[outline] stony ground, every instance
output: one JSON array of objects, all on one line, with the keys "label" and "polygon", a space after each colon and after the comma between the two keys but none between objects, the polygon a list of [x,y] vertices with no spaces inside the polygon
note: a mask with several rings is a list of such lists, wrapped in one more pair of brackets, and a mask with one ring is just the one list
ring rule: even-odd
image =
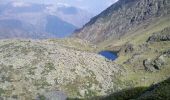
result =
[{"label": "stony ground", "polygon": [[[55,98],[56,96],[63,99],[67,97],[73,98],[78,97],[80,98],[93,96],[104,95],[112,91],[119,89],[117,85],[118,83],[117,77],[121,74],[121,67],[117,65],[113,62],[107,60],[103,57],[95,53],[88,52],[89,48],[96,48],[91,45],[88,45],[88,43],[80,41],[76,42],[70,39],[66,40],[0,40],[0,95],[1,99],[20,100],[29,100],[34,99],[41,100]],[[78,48],[82,45],[81,49],[85,48],[83,51]],[[73,43],[71,45],[68,43]]]}]

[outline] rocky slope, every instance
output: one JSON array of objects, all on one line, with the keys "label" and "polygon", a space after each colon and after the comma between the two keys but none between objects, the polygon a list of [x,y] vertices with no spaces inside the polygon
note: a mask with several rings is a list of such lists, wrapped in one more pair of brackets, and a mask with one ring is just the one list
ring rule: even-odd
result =
[{"label": "rocky slope", "polygon": [[[170,31],[170,0],[120,0],[114,4],[99,15],[95,17],[81,29],[75,32],[74,36],[90,41],[93,43],[97,44],[98,50],[109,50],[118,52],[119,57],[113,62],[122,65],[126,72],[125,72],[123,76],[119,77],[120,81],[122,81],[124,86],[128,82],[130,87],[126,87],[121,91],[115,92],[107,97],[107,96],[96,98],[98,100],[126,100],[138,98],[141,100],[145,99],[146,94],[146,100],[148,100],[150,95],[155,96],[154,100],[168,99],[169,92],[166,88],[170,86],[165,86],[161,85],[161,89],[157,89],[151,93],[146,92],[145,95],[141,95],[144,91],[146,89],[152,85],[160,82],[170,77],[169,72],[170,74],[170,59],[169,55],[170,43],[169,39]],[[161,92],[162,91],[166,94],[160,94]],[[164,91],[162,89],[166,90]]]},{"label": "rocky slope", "polygon": [[[96,96],[101,95],[105,95],[111,91],[115,91],[119,89],[117,77],[121,75],[122,69],[121,67],[113,62],[107,60],[103,57],[97,54],[88,52],[89,48],[93,48],[88,43],[83,41],[73,39],[68,39],[64,40],[6,40],[0,40],[0,95],[1,99],[22,100],[32,100],[30,99],[44,100],[44,98],[52,100],[57,98],[75,97],[80,97],[78,98]],[[78,49],[80,45],[82,50]],[[73,44],[67,44],[67,42]]]},{"label": "rocky slope", "polygon": [[[165,21],[158,22],[160,23],[155,26],[156,25],[150,26],[145,30],[136,35],[132,35],[124,37],[118,41],[116,41],[113,43],[110,43],[111,46],[103,48],[100,48],[101,45],[96,45],[98,46],[97,50],[105,49],[114,50],[119,50],[118,54],[119,56],[114,62],[122,66],[124,70],[124,72],[119,78],[119,84],[121,84],[121,90],[117,91],[118,92],[113,91],[112,93],[105,96],[94,97],[86,100],[132,100],[130,99],[137,100],[169,100],[169,96],[170,92],[169,90],[170,64],[170,42],[169,38],[170,32],[170,20],[168,16],[168,19],[161,19]],[[116,44],[116,48],[114,44],[114,43]],[[117,45],[118,47],[120,49],[117,49]],[[168,81],[163,81],[166,80]]]},{"label": "rocky slope", "polygon": [[[125,89],[126,90],[118,93],[119,94],[114,94],[110,97],[120,98],[117,96],[121,96],[121,98],[125,99],[146,100],[151,100],[149,99],[156,100],[168,100],[169,98],[170,90],[169,92],[170,63],[170,51],[169,53],[170,47],[170,41],[168,37],[169,37],[170,33],[170,27],[165,27],[165,28],[158,30],[160,31],[146,33],[148,34],[142,33],[141,35],[135,36],[135,39],[131,37],[131,41],[130,41],[120,48],[119,57],[115,62],[120,64],[125,67],[126,73],[123,77],[119,79],[125,82],[129,81],[133,84],[133,88]],[[168,80],[164,82],[161,82],[165,80]],[[155,29],[157,27],[154,27],[154,31]],[[162,25],[158,26],[160,28],[161,26]],[[152,29],[148,30],[151,31]]]},{"label": "rocky slope", "polygon": [[143,26],[145,28],[156,18],[158,18],[170,14],[170,1],[168,0],[119,0],[118,2],[114,4],[110,7],[97,16],[91,19],[92,20],[83,27],[75,32],[74,36],[84,39],[85,39],[94,43],[99,43],[108,40],[117,40],[126,34],[127,35],[136,33],[133,31],[138,30]]}]

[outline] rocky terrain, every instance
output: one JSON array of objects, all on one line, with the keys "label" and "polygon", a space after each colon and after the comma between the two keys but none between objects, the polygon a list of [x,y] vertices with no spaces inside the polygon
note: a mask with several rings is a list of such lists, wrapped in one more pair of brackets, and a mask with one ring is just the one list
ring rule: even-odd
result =
[{"label": "rocky terrain", "polygon": [[[105,95],[110,92],[120,89],[117,84],[118,84],[118,76],[120,76],[122,71],[123,71],[121,67],[113,62],[112,62],[97,54],[86,51],[92,46],[87,43],[80,40],[75,40],[78,42],[71,42],[73,39],[68,39],[66,40],[0,40],[0,96],[2,100],[10,99],[11,100],[32,100],[30,99],[45,100],[41,98],[44,98],[52,100],[52,98],[64,98],[68,97],[72,98],[77,97],[82,98],[101,95]],[[82,50],[84,46],[84,51],[78,49],[78,45],[85,45],[81,48]],[[67,44],[67,41],[73,44],[71,45]]]},{"label": "rocky terrain", "polygon": [[136,33],[132,31],[139,30],[142,26],[145,27],[146,27],[156,18],[168,15],[170,12],[170,1],[168,0],[119,0],[118,2],[114,4],[110,7],[97,16],[91,19],[92,20],[88,23],[82,28],[76,31],[74,35],[77,37],[84,39],[85,39],[94,43],[99,43],[108,40],[117,40],[126,34],[131,34]]},{"label": "rocky terrain", "polygon": [[[114,92],[108,96],[100,97],[94,99],[99,100],[131,100],[129,99],[150,100],[149,94],[155,96],[152,100],[168,100],[170,92],[166,89],[170,84],[166,84],[166,86],[161,85],[161,88],[155,89],[155,91],[150,93],[146,92],[143,96],[142,94],[151,86],[167,79],[170,77],[170,59],[169,55],[170,43],[169,37],[170,33],[170,0],[119,0],[119,1],[94,18],[82,28],[75,32],[74,36],[82,39],[90,41],[92,43],[97,45],[99,51],[103,50],[117,51],[119,56],[114,62],[120,65],[125,69],[125,73],[119,78],[122,83],[122,85],[126,85],[127,81],[129,87],[127,87],[118,92]],[[148,97],[144,98],[144,96],[145,95]]]},{"label": "rocky terrain", "polygon": [[[0,40],[0,99],[21,100],[29,100],[33,99],[38,100],[53,100],[57,99],[66,100],[64,99],[73,100],[77,99],[88,100],[152,100],[169,100],[170,88],[169,80],[170,76],[170,14],[169,16],[170,8],[170,0],[120,0],[114,4],[99,15],[95,17],[81,29],[73,35],[82,39],[73,38],[41,40]],[[111,61],[98,54],[98,51],[106,50],[117,53],[118,57],[115,61]]]}]

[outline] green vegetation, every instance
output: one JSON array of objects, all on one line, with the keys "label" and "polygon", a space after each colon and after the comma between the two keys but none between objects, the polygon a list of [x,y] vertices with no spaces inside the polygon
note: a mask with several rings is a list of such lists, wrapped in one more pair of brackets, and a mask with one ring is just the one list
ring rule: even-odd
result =
[{"label": "green vegetation", "polygon": [[46,100],[46,97],[43,95],[39,95],[38,99],[39,97],[39,100]]},{"label": "green vegetation", "polygon": [[45,68],[42,73],[43,74],[48,74],[51,70],[55,70],[55,67],[53,63],[45,63]]},{"label": "green vegetation", "polygon": [[46,79],[42,77],[41,79],[37,80],[35,80],[33,84],[38,88],[36,89],[42,89],[46,87],[51,86],[46,80]]},{"label": "green vegetation", "polygon": [[0,96],[5,93],[5,89],[4,91],[1,87],[0,89]]},{"label": "green vegetation", "polygon": [[[170,77],[169,75],[170,71],[170,58],[168,57],[164,57],[163,60],[164,58],[166,64],[162,65],[161,69],[157,70],[154,72],[150,72],[146,71],[144,66],[143,63],[144,60],[149,59],[153,62],[170,49],[170,41],[159,41],[150,43],[146,41],[150,38],[149,37],[156,33],[165,34],[170,34],[170,32],[168,31],[161,33],[165,28],[170,27],[170,18],[168,15],[167,17],[163,17],[159,18],[153,20],[152,24],[150,24],[146,27],[139,27],[130,33],[127,33],[128,35],[125,34],[124,36],[116,40],[111,37],[98,45],[98,47],[100,47],[98,51],[104,49],[116,51],[119,51],[119,55],[118,59],[116,59],[115,63],[117,63],[123,66],[125,70],[124,74],[120,79],[122,83],[122,87],[128,87],[132,85],[134,87],[130,87],[133,89],[134,88],[135,89],[139,87],[144,87],[144,89],[147,89],[150,85],[158,83]],[[125,94],[123,93],[125,92],[121,93],[118,92],[120,96],[119,95],[120,98],[111,99],[114,95],[109,96],[106,100],[127,100],[125,96],[121,96]],[[133,48],[133,51],[127,52],[125,52],[126,46],[128,44],[132,44]],[[158,92],[162,93],[166,96],[162,96],[165,98],[158,99],[153,99],[156,100],[161,100],[166,99],[167,93],[170,93],[166,91],[165,92],[161,92],[161,90],[158,90]],[[137,92],[138,90],[135,92],[131,92],[135,94],[140,94],[143,90],[142,88],[141,91]],[[127,95],[131,95],[126,93],[128,98],[129,97],[132,99],[134,99]],[[125,83],[130,82],[129,86]]]},{"label": "green vegetation", "polygon": [[170,98],[170,79],[168,79],[164,81],[157,84],[153,85],[149,87],[139,87],[127,89],[122,90],[118,92],[116,92],[107,96],[101,96],[95,97],[84,99],[72,98],[68,98],[68,100],[169,100]]},{"label": "green vegetation", "polygon": [[54,64],[52,63],[46,63],[45,65],[45,69],[46,68],[49,70],[55,70]]},{"label": "green vegetation", "polygon": [[51,42],[58,43],[62,46],[67,48],[81,51],[90,51],[91,52],[96,50],[96,46],[87,41],[76,38],[68,38],[64,39],[50,39],[49,41]]},{"label": "green vegetation", "polygon": [[114,93],[110,95],[105,97],[101,97],[101,99],[99,100],[127,100],[134,99],[140,96],[147,88],[145,87],[136,87],[136,88],[121,90],[120,92]]},{"label": "green vegetation", "polygon": [[145,91],[149,93],[145,94],[144,93],[136,100],[152,100],[150,99],[155,100],[169,100],[170,98],[170,79],[168,79],[158,84],[152,86],[147,90],[149,91]]},{"label": "green vegetation", "polygon": [[[93,96],[97,96],[97,91],[93,89],[91,89],[92,85],[92,83],[95,85],[99,84],[95,78],[94,76],[87,76],[83,78],[82,76],[82,78],[77,76],[77,77],[73,82],[68,84],[65,86],[62,87],[65,88],[68,93],[71,94],[69,97],[76,97],[74,96],[79,95],[81,97],[83,95],[85,95],[82,97],[88,98]],[[84,94],[82,94],[79,92],[82,90],[84,91]],[[82,87],[84,88],[80,90],[77,90],[80,88]]]}]

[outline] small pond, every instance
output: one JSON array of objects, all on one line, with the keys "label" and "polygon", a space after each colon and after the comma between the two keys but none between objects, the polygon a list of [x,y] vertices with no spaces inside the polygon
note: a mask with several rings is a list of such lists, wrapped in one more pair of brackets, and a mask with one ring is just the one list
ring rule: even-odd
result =
[{"label": "small pond", "polygon": [[117,52],[107,51],[102,51],[98,53],[108,59],[113,61],[118,58]]}]

